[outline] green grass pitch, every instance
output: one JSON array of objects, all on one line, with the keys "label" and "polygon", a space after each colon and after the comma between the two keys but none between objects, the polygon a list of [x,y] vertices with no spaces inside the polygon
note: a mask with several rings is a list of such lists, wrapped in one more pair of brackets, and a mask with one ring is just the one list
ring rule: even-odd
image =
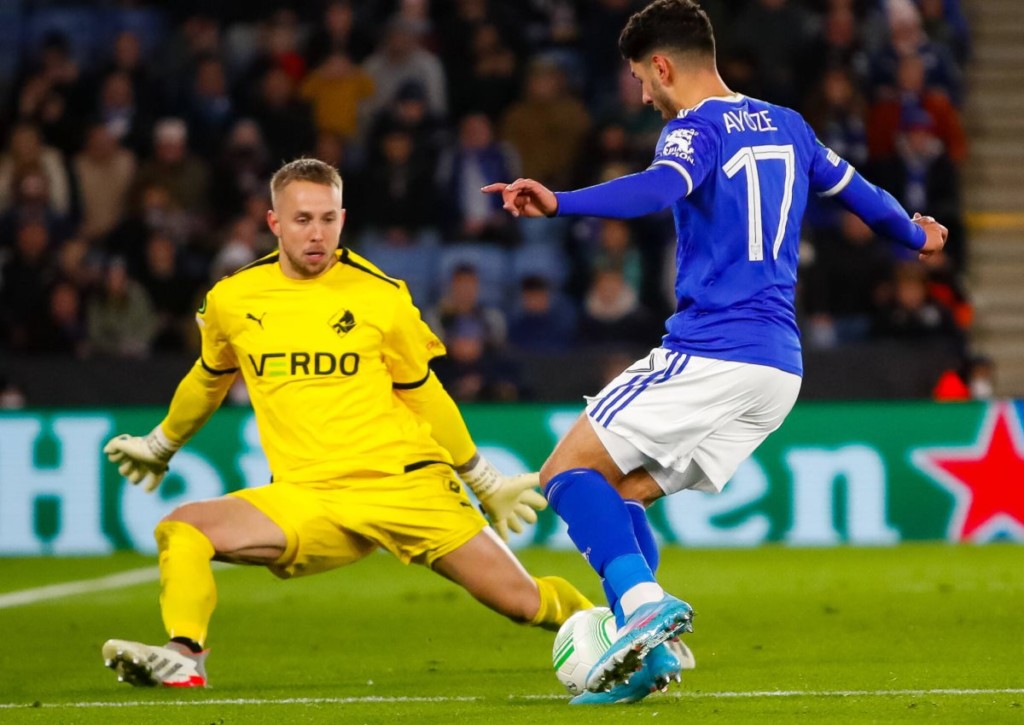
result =
[{"label": "green grass pitch", "polygon": [[[680,685],[633,706],[570,708],[550,669],[551,633],[514,626],[475,603],[462,590],[430,573],[377,554],[349,569],[282,583],[258,568],[218,569],[219,603],[212,625],[209,690],[134,689],[118,683],[100,661],[100,644],[111,636],[162,643],[156,581],[16,606],[0,606],[3,653],[0,666],[0,723],[507,723],[919,723],[1024,723],[1024,549],[1016,545],[960,546],[923,544],[875,549],[838,549],[665,550],[660,576],[665,585],[694,604],[696,632],[687,638],[699,665]],[[154,565],[151,558],[125,554],[94,559],[0,559],[0,603],[12,592]],[[596,578],[575,553],[529,550],[521,556],[533,573],[564,573],[597,601],[601,592]]]}]

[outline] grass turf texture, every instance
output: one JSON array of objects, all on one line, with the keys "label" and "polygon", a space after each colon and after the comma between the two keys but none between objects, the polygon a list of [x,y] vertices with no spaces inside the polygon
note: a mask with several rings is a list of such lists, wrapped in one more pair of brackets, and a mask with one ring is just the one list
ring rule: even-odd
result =
[{"label": "grass turf texture", "polygon": [[[1024,722],[1024,692],[990,692],[1023,687],[1024,581],[1019,573],[1024,551],[1016,545],[955,546],[928,544],[876,549],[667,550],[663,555],[662,583],[694,604],[696,633],[687,637],[699,664],[670,695],[654,695],[638,705],[571,709],[549,667],[553,634],[509,624],[436,575],[380,555],[333,573],[282,583],[261,569],[233,568],[217,571],[220,603],[211,626],[210,690],[130,689],[100,663],[99,646],[110,636],[163,643],[154,582],[0,610],[4,650],[0,671],[0,722],[5,723],[453,723],[622,723],[655,721],[726,723],[809,723]],[[153,559],[126,554],[100,559],[0,559],[0,593],[108,574],[154,564]],[[521,556],[532,572],[565,574],[598,601],[599,583],[577,554],[529,550]],[[908,691],[985,690],[989,692],[912,692]]]}]

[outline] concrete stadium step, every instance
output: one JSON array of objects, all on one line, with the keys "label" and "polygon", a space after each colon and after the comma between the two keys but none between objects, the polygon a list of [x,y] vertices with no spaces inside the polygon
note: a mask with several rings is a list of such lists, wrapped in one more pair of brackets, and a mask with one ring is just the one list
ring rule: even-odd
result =
[{"label": "concrete stadium step", "polygon": [[995,336],[1010,335],[1024,335],[1024,317],[1015,311],[1001,311],[995,312],[978,310],[978,322],[975,327],[975,337],[980,338],[987,334]]},{"label": "concrete stadium step", "polygon": [[962,183],[967,186],[1013,186],[1019,189],[1024,188],[1024,169],[1015,164],[994,162],[988,163],[979,162],[969,166],[964,172]]},{"label": "concrete stadium step", "polygon": [[991,188],[965,188],[965,207],[975,211],[1010,212],[1017,212],[1021,210],[1024,196],[1024,189],[1018,188],[995,187]]},{"label": "concrete stadium step", "polygon": [[1024,144],[1020,144],[1016,139],[1007,139],[987,137],[970,137],[969,142],[970,159],[1005,161],[1007,163],[1018,163],[1024,165]]}]

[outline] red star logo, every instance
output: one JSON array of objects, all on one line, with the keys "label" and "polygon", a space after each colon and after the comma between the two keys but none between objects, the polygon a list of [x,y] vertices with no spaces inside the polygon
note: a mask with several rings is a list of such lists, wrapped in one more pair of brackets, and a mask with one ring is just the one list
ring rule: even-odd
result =
[{"label": "red star logo", "polygon": [[913,454],[914,463],[954,495],[956,503],[947,536],[954,541],[972,540],[978,542],[990,540],[1003,533],[1017,539],[1024,539],[1024,432],[1013,406],[1008,403],[997,403],[989,407],[975,444],[967,447],[917,449]]}]

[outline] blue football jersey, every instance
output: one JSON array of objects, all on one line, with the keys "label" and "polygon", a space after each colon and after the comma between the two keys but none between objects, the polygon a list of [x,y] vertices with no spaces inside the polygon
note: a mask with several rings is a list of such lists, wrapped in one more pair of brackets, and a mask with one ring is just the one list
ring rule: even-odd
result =
[{"label": "blue football jersey", "polygon": [[667,165],[682,174],[689,192],[672,206],[678,238],[676,254],[676,310],[667,322],[666,348],[707,357],[772,366],[798,375],[802,373],[801,350],[794,303],[801,224],[809,193],[830,196],[840,192],[854,175],[853,167],[818,142],[813,131],[797,112],[739,94],[706,100],[666,124],[656,149],[653,165]]}]

